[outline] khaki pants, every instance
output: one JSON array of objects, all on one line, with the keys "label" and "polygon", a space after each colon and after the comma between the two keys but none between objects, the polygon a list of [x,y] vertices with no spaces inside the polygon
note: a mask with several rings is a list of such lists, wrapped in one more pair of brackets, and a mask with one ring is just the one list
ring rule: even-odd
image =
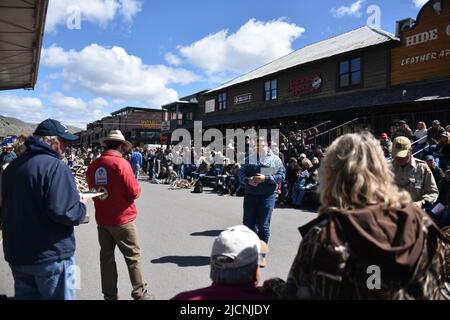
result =
[{"label": "khaki pants", "polygon": [[117,288],[117,282],[118,276],[114,253],[116,245],[124,257],[127,265],[130,278],[133,289],[132,294],[132,298],[137,298],[145,292],[147,285],[143,279],[140,261],[140,250],[137,239],[136,223],[133,221],[123,225],[111,227],[98,226],[98,236],[100,247],[101,276],[102,292],[106,298],[112,299],[117,298],[118,289]]}]

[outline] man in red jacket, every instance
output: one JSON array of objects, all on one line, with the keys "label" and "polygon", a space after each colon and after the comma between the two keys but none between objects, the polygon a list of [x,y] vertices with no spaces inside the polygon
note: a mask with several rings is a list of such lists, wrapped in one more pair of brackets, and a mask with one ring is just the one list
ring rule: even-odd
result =
[{"label": "man in red jacket", "polygon": [[104,195],[94,200],[95,208],[95,216],[98,226],[98,236],[100,247],[101,276],[102,292],[106,300],[118,300],[117,280],[118,276],[114,255],[116,244],[124,256],[133,288],[132,297],[137,300],[150,300],[154,297],[146,289],[147,285],[142,275],[140,259],[140,249],[138,244],[135,220],[137,212],[134,202],[140,195],[140,189],[130,165],[121,155],[131,149],[131,143],[127,141],[119,130],[113,130],[101,142],[106,149],[99,158],[90,165],[87,172],[87,177],[89,188],[94,188],[100,192],[104,192]]}]

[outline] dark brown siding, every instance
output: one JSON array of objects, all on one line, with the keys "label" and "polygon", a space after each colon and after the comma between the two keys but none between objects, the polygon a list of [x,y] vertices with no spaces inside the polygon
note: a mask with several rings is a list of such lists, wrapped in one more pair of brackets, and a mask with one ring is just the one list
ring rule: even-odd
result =
[{"label": "dark brown siding", "polygon": [[[210,94],[204,94],[200,99],[198,119],[205,115],[205,100],[217,99],[218,94],[222,92],[227,92],[228,103],[227,110],[217,111],[217,100],[216,103],[216,111],[213,113],[208,113],[208,116],[215,116],[220,117],[221,114],[228,114],[238,112],[249,112],[266,108],[275,108],[279,105],[283,105],[289,103],[295,103],[318,98],[322,98],[366,90],[381,88],[386,88],[388,79],[388,53],[389,47],[384,46],[380,47],[376,47],[347,56],[338,57],[308,64],[303,66],[289,69],[267,77],[258,79],[228,88],[224,91],[215,92]],[[363,87],[359,89],[341,91],[337,89],[338,67],[338,62],[342,59],[349,57],[358,57],[362,57],[363,69]],[[289,82],[300,77],[308,76],[311,75],[320,75],[324,81],[320,92],[302,96],[293,96],[288,92]],[[264,82],[273,79],[277,79],[278,83],[278,100],[268,102],[264,101]],[[253,97],[252,102],[234,105],[234,97],[249,93],[251,93]]]}]

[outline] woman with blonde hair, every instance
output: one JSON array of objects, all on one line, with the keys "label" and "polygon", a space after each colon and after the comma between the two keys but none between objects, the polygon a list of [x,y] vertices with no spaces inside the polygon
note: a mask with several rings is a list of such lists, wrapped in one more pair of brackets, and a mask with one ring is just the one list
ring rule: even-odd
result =
[{"label": "woman with blonde hair", "polygon": [[[427,215],[419,208],[413,205],[409,194],[398,190],[393,181],[393,175],[379,143],[371,134],[348,134],[340,137],[328,148],[319,170],[319,189],[321,205],[318,218],[300,229],[303,239],[283,291],[284,297],[299,299],[441,299],[440,283],[435,276],[440,270],[430,269],[436,265],[428,263],[438,256],[427,250],[428,246],[436,248],[436,237],[431,236],[437,233]],[[277,281],[270,280],[264,285],[270,293],[274,285]]]},{"label": "woman with blonde hair", "polygon": [[320,214],[333,210],[343,210],[362,209],[372,205],[378,205],[390,210],[400,210],[412,202],[408,193],[399,191],[393,181],[393,174],[381,148],[378,141],[369,134],[348,134],[337,139],[329,148],[319,171],[319,178],[320,184],[319,189],[321,205]]}]

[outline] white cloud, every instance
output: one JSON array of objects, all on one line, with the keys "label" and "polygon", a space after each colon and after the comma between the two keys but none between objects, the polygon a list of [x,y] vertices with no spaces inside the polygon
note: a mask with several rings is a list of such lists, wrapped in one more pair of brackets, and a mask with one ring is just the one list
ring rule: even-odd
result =
[{"label": "white cloud", "polygon": [[132,0],[120,0],[121,13],[126,21],[131,23],[134,17],[134,16],[142,10],[142,4],[140,1]]},{"label": "white cloud", "polygon": [[109,105],[107,101],[103,98],[96,98],[92,100],[91,103],[94,107],[100,108],[105,107]]},{"label": "white cloud", "polygon": [[267,22],[256,21],[255,19],[251,19],[240,28],[236,33],[230,34],[228,30],[222,30],[218,32],[207,36],[187,46],[178,46],[178,54],[190,64],[203,70],[210,75],[222,72],[243,72],[260,66],[287,54],[293,51],[292,46],[292,42],[304,33],[305,29],[294,24],[290,24],[283,19],[274,20]]},{"label": "white cloud", "polygon": [[23,121],[28,122],[37,122],[42,121],[45,117],[43,113],[45,108],[42,102],[39,98],[33,98],[23,97],[17,96],[13,94],[2,94],[0,97],[1,115],[11,117],[17,118]]},{"label": "white cloud", "polygon": [[109,115],[113,108],[106,99],[99,97],[86,101],[78,97],[67,96],[59,92],[57,92],[47,96],[48,104],[47,112],[61,122],[81,128],[85,128],[86,124],[100,119]]},{"label": "white cloud", "polygon": [[170,52],[165,54],[165,60],[171,65],[177,66],[181,65],[182,61],[180,57]]},{"label": "white cloud", "polygon": [[337,9],[333,8],[331,10],[334,16],[340,18],[340,17],[349,16],[361,17],[362,15],[362,4],[366,1],[364,0],[359,0],[348,6],[342,6]]},{"label": "white cloud", "polygon": [[80,111],[87,111],[87,105],[84,101],[83,99],[66,96],[60,93],[56,93],[51,96],[50,95],[49,102],[50,100],[52,106],[56,108],[65,112]]},{"label": "white cloud", "polygon": [[39,123],[48,118],[53,118],[58,120],[65,124],[72,125],[84,129],[86,124],[100,119],[109,115],[116,108],[108,103],[104,98],[98,97],[94,98],[88,101],[83,100],[82,98],[67,96],[59,92],[50,94],[44,94],[39,98],[35,98],[23,97],[12,94],[0,95],[0,105],[2,106],[0,115],[16,118],[25,122],[32,123]]},{"label": "white cloud", "polygon": [[139,57],[129,54],[121,47],[106,48],[96,44],[92,44],[79,51],[71,50],[67,51],[55,45],[42,50],[42,65],[58,69],[58,77],[68,83],[72,89],[78,86],[95,96],[100,96],[122,100],[135,104],[139,103],[151,107],[159,107],[178,98],[178,93],[168,85],[172,84],[187,84],[197,80],[197,76],[191,72],[180,68],[173,68],[162,65],[146,65]]},{"label": "white cloud", "polygon": [[77,9],[81,14],[81,22],[86,21],[97,24],[103,27],[110,23],[119,16],[127,23],[131,23],[136,14],[140,12],[142,8],[142,2],[137,0],[51,0],[49,4],[48,12],[46,20],[46,31],[50,32],[54,32],[58,26],[66,26],[67,20],[71,18],[73,14],[73,8]]},{"label": "white cloud", "polygon": [[420,8],[428,2],[428,0],[413,0],[413,2],[415,6],[415,7]]}]

